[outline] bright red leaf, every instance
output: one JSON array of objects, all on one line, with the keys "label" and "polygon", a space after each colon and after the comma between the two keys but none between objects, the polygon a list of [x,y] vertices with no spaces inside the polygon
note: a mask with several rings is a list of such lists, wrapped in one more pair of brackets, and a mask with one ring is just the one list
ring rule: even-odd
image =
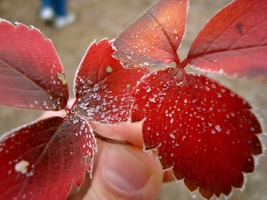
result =
[{"label": "bright red leaf", "polygon": [[146,13],[127,29],[119,35],[119,37],[115,40],[114,45],[117,50],[114,55],[121,61],[124,66],[158,66],[161,64],[173,62],[180,63],[177,53],[177,49],[182,39],[184,33],[188,7],[188,0],[162,0],[157,3],[150,9]]},{"label": "bright red leaf", "polygon": [[188,57],[189,63],[199,69],[212,71],[213,72],[223,72],[230,75],[235,75],[249,77],[255,77],[267,80],[267,18],[267,4],[266,0],[237,0],[223,9],[208,22],[194,41],[190,49]]},{"label": "bright red leaf", "polygon": [[17,24],[16,26],[4,20],[0,20],[0,92],[1,96],[0,100],[0,104],[10,106],[21,108],[51,110],[58,110],[65,108],[68,98],[68,89],[62,67],[53,45],[50,40],[46,39],[39,30],[32,27],[30,28],[22,24]]},{"label": "bright red leaf", "polygon": [[[263,131],[249,104],[230,90],[204,76],[188,74],[182,69],[189,63],[200,69],[218,72],[223,71],[228,74],[234,75],[266,78],[266,31],[267,7],[264,0],[237,0],[217,14],[203,29],[192,44],[187,59],[181,63],[176,52],[184,33],[188,4],[188,0],[160,0],[114,41],[115,54],[111,42],[104,40],[90,46],[78,70],[75,80],[75,95],[77,99],[65,118],[55,117],[36,122],[21,128],[0,139],[0,199],[66,199],[72,183],[80,186],[86,171],[92,172],[92,162],[96,149],[96,143],[87,120],[108,123],[127,121],[130,116],[133,122],[143,121],[143,133],[146,150],[157,149],[160,160],[164,168],[173,168],[176,179],[182,179],[192,192],[198,188],[203,197],[210,198],[214,195],[229,194],[232,187],[241,188],[244,182],[243,172],[248,173],[254,170],[254,155],[262,154],[262,147],[257,135]],[[15,26],[1,19],[0,24],[0,91],[1,95],[0,104],[23,108],[65,110],[68,95],[68,90],[63,70],[52,43],[48,40],[36,29],[20,24]],[[171,62],[176,62],[176,68],[166,68],[148,75],[148,70],[139,66],[165,66]],[[120,62],[128,68],[126,69],[121,66]],[[113,55],[121,61],[116,60]]]},{"label": "bright red leaf", "polygon": [[131,94],[136,84],[144,75],[148,73],[148,70],[144,68],[132,69],[125,69],[120,65],[119,61],[112,57],[113,52],[110,41],[104,40],[97,44],[93,43],[89,48],[78,70],[75,83],[75,89],[77,100],[77,106],[76,111],[86,117],[88,120],[93,121],[109,123],[113,123],[127,121],[129,117],[129,112],[132,102]]},{"label": "bright red leaf", "polygon": [[0,199],[36,199],[40,200],[55,199],[66,199],[72,183],[79,186],[83,180],[85,171],[92,172],[92,161],[96,148],[95,140],[86,121],[75,115],[71,115],[64,119],[59,117],[55,117],[36,122],[32,124],[19,129],[1,139],[0,148],[0,158],[1,162],[0,169]]},{"label": "bright red leaf", "polygon": [[246,102],[228,89],[210,79],[203,76],[185,74],[184,69],[171,68],[167,68],[156,72],[142,80],[134,95],[136,99],[133,106],[132,115],[132,122],[144,120],[143,127],[143,135],[146,149],[158,149],[159,158],[164,168],[173,167],[174,174],[177,179],[183,179],[188,188],[193,191],[199,187],[200,192],[205,198],[209,198],[214,194],[219,197],[222,194],[229,195],[232,186],[240,188],[243,184],[243,176],[242,172],[252,172],[254,169],[254,160],[252,155],[259,155],[262,151],[261,144],[256,134],[261,133],[261,127],[256,117],[250,112],[251,106]]}]

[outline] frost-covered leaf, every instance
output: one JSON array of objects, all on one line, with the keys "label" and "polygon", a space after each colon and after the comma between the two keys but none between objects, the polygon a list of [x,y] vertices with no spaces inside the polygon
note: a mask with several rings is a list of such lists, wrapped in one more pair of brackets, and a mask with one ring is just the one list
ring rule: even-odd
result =
[{"label": "frost-covered leaf", "polygon": [[77,106],[76,111],[84,116],[89,120],[107,123],[114,123],[128,120],[129,116],[129,111],[132,101],[131,93],[136,84],[144,75],[148,73],[148,70],[144,68],[132,69],[126,69],[121,66],[118,60],[114,59],[112,55],[114,51],[111,46],[111,42],[104,40],[97,44],[93,43],[89,48],[78,70],[75,82],[75,89],[77,100]]},{"label": "frost-covered leaf", "polygon": [[219,197],[222,194],[229,195],[232,186],[240,188],[243,184],[243,176],[242,172],[252,172],[254,169],[254,160],[252,155],[259,155],[262,151],[261,144],[256,134],[261,133],[261,128],[257,119],[250,110],[251,106],[240,97],[221,85],[203,76],[186,74],[183,69],[168,68],[154,73],[142,80],[134,95],[136,99],[133,106],[132,117],[132,122],[144,120],[143,127],[143,135],[146,149],[152,149],[157,148],[160,160],[164,168],[173,167],[174,174],[177,179],[183,179],[188,188],[193,191],[199,187],[200,192],[205,198],[209,198],[214,194]]},{"label": "frost-covered leaf", "polygon": [[173,62],[180,63],[177,53],[177,49],[182,39],[184,33],[188,7],[188,0],[160,0],[132,25],[119,35],[118,39],[115,40],[114,45],[117,50],[114,55],[121,61],[124,66],[158,66],[161,64]]},{"label": "frost-covered leaf", "polygon": [[0,20],[0,95],[1,93],[0,104],[14,107],[32,109],[55,110],[59,110],[66,107],[68,96],[68,89],[65,78],[64,72],[53,45],[50,40],[46,39],[38,29],[32,27],[30,28],[22,24],[17,24],[16,26],[4,20]]},{"label": "frost-covered leaf", "polygon": [[230,75],[237,75],[243,77],[255,77],[267,81],[267,19],[267,4],[266,0],[237,0],[223,9],[209,21],[199,34],[192,44],[188,57],[189,63],[197,68],[214,72],[224,72]]},{"label": "frost-covered leaf", "polygon": [[1,162],[0,169],[0,199],[36,199],[40,200],[55,199],[65,199],[72,184],[80,185],[83,179],[85,171],[92,172],[92,161],[96,148],[95,140],[86,121],[82,120],[79,116],[71,116],[65,118],[55,117],[36,122],[30,125],[21,128],[7,135],[1,139],[0,148],[0,158]]}]

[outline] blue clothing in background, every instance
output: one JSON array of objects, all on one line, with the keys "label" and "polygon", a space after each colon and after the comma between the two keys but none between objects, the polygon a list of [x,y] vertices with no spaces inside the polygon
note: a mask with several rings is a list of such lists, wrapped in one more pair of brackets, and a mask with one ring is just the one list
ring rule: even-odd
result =
[{"label": "blue clothing in background", "polygon": [[45,7],[49,7],[53,8],[56,16],[65,16],[67,15],[66,6],[66,0],[42,0],[42,5],[43,9]]}]

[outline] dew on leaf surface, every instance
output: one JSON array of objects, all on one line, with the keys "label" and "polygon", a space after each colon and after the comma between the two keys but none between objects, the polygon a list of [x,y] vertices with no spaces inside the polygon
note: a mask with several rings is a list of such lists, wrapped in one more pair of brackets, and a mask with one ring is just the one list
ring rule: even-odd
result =
[{"label": "dew on leaf surface", "polygon": [[108,73],[112,73],[113,70],[111,66],[107,66],[106,69],[107,74]]},{"label": "dew on leaf surface", "polygon": [[22,160],[16,164],[14,168],[15,168],[15,171],[20,173],[25,174],[27,173],[28,169],[30,163],[28,161]]}]

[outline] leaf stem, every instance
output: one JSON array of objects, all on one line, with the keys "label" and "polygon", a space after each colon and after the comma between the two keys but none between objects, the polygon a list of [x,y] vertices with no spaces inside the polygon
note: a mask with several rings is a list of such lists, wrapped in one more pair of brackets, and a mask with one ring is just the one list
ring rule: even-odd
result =
[{"label": "leaf stem", "polygon": [[114,139],[108,138],[104,136],[101,135],[95,131],[93,131],[94,134],[96,138],[102,141],[109,143],[116,144],[129,145],[133,145],[133,144],[127,141],[122,141]]}]

